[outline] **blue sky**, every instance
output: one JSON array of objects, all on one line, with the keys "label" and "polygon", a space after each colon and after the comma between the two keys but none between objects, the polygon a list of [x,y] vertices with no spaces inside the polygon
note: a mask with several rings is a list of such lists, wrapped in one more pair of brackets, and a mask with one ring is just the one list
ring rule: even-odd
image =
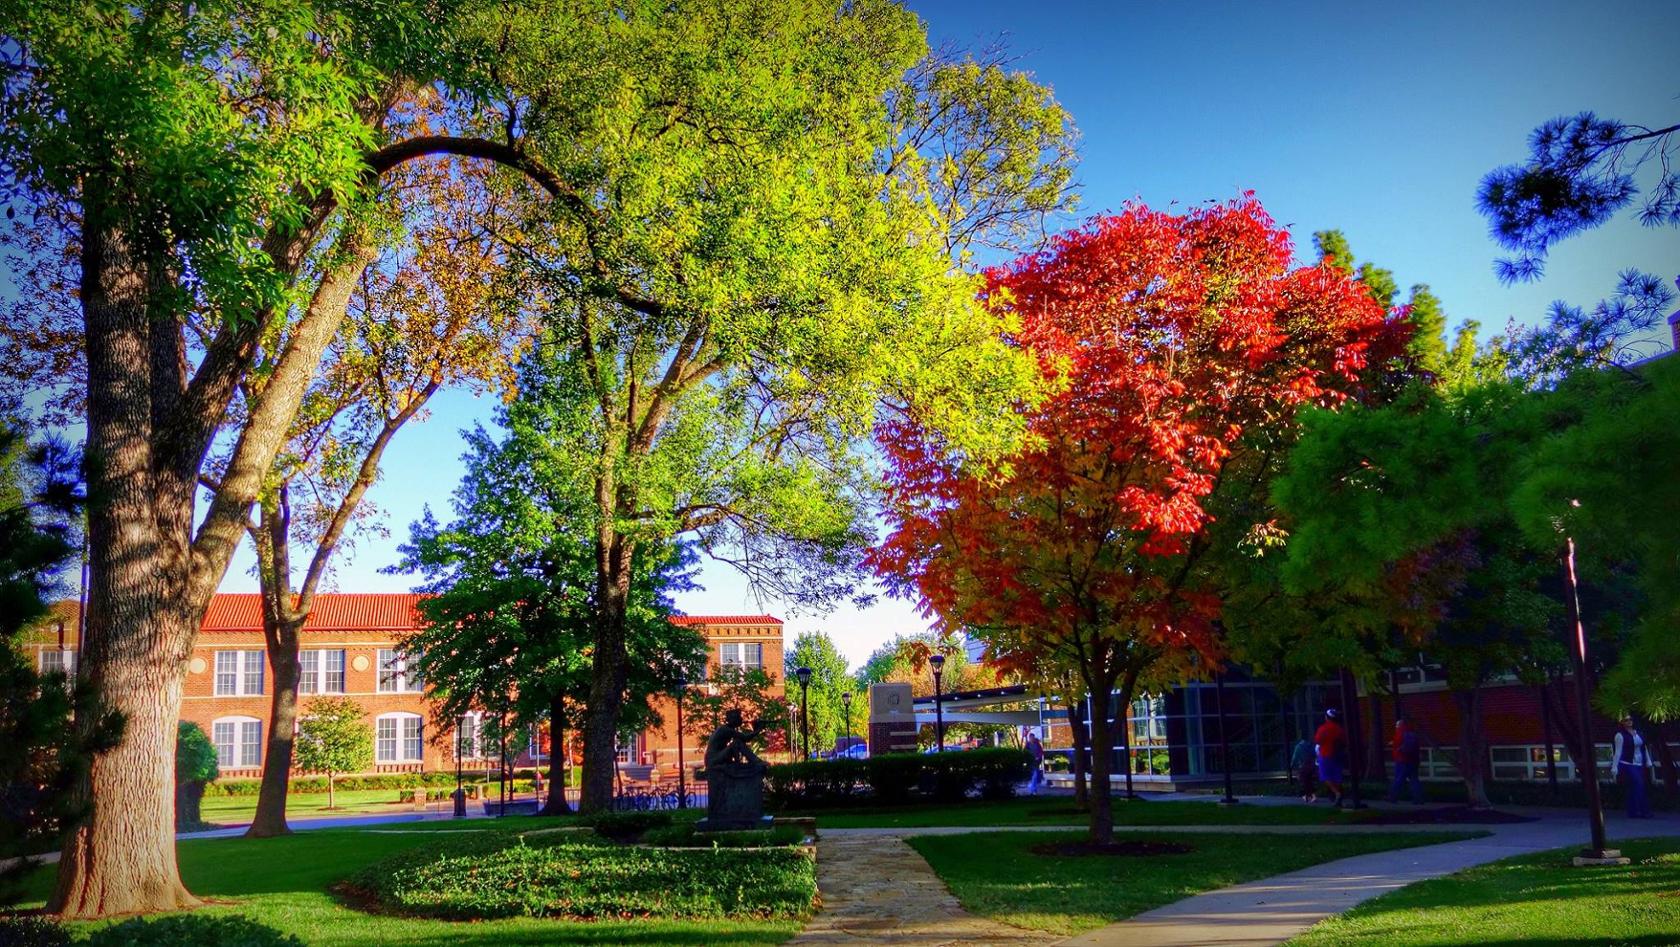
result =
[{"label": "blue sky", "polygon": [[[1053,88],[1082,130],[1082,212],[1100,214],[1135,198],[1159,207],[1228,198],[1252,188],[1278,222],[1291,228],[1305,260],[1313,230],[1342,228],[1358,257],[1392,269],[1402,287],[1426,281],[1441,298],[1453,323],[1472,317],[1494,332],[1511,320],[1534,322],[1556,298],[1589,305],[1610,292],[1618,269],[1633,266],[1671,278],[1680,273],[1680,230],[1646,230],[1627,217],[1557,247],[1539,283],[1507,288],[1491,275],[1496,250],[1473,203],[1477,182],[1488,169],[1523,158],[1528,131],[1549,117],[1589,109],[1624,121],[1653,125],[1680,121],[1680,3],[1419,3],[1040,3],[919,0],[910,4],[927,21],[933,39],[977,46],[1002,35],[1024,67]],[[452,394],[440,397],[430,419],[399,434],[372,498],[384,511],[390,539],[364,538],[337,570],[335,586],[344,591],[403,590],[413,580],[379,572],[395,558],[394,545],[428,502],[442,518],[460,473],[460,429],[491,416],[493,401]],[[826,629],[854,665],[882,640],[926,626],[908,603],[885,601],[868,610],[843,608],[826,615],[791,615],[779,602],[753,602],[742,582],[720,566],[702,573],[706,591],[683,595],[678,606],[692,614],[767,610],[789,620],[789,630]],[[254,590],[247,557],[229,570],[224,590]]]}]

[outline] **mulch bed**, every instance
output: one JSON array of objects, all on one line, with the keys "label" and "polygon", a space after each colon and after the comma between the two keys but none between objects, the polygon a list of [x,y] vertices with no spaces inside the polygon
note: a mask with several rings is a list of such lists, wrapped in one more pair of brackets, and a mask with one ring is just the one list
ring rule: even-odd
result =
[{"label": "mulch bed", "polygon": [[1374,825],[1457,824],[1509,824],[1535,821],[1535,817],[1523,816],[1491,809],[1479,809],[1466,806],[1370,811],[1360,820],[1361,824]]},{"label": "mulch bed", "polygon": [[1109,856],[1119,855],[1141,857],[1184,854],[1194,851],[1191,845],[1175,842],[1129,840],[1100,844],[1087,841],[1076,841],[1035,844],[1028,849],[1034,854],[1057,857]]}]

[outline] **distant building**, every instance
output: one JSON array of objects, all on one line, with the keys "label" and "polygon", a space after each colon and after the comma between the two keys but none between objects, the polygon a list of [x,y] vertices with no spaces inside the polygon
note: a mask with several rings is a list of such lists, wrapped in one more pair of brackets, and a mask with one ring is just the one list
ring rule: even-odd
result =
[{"label": "distant building", "polygon": [[[374,772],[453,770],[458,735],[465,769],[493,769],[501,748],[473,738],[483,717],[469,714],[464,723],[435,720],[424,682],[399,651],[400,640],[418,627],[417,594],[319,594],[302,633],[300,703],[321,695],[353,698],[367,714],[375,745]],[[262,632],[260,595],[216,594],[210,605],[185,671],[180,719],[198,724],[216,745],[222,777],[260,776],[269,728],[273,675]],[[677,616],[675,622],[698,629],[707,643],[709,671],[724,665],[764,668],[780,685],[782,666],[782,621],[767,615]],[[49,616],[24,637],[24,648],[40,670],[75,674],[79,649],[78,606],[74,601],[54,603]],[[677,752],[674,706],[668,698],[655,703],[665,725],[634,736],[618,748],[621,763],[674,768]],[[546,766],[552,743],[545,728],[523,746],[509,748],[514,767]],[[700,760],[703,738],[689,735],[682,744],[691,769]]]}]

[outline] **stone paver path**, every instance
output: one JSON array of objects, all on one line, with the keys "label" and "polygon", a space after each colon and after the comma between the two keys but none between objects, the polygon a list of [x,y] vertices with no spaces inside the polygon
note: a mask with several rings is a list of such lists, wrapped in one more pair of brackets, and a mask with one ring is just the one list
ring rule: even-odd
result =
[{"label": "stone paver path", "polygon": [[792,947],[883,945],[887,947],[1034,947],[1054,942],[1054,935],[1020,930],[966,913],[924,859],[897,835],[914,834],[919,830],[905,829],[894,835],[870,832],[824,831],[818,842],[818,886],[823,898],[822,909],[801,934],[788,943]]},{"label": "stone paver path", "polygon": [[[1578,813],[1565,817],[1552,816],[1533,823],[1487,826],[1494,833],[1486,838],[1358,856],[1190,897],[1117,923],[1058,942],[1057,947],[1249,947],[1280,944],[1328,916],[1346,911],[1362,902],[1413,883],[1507,857],[1583,843],[1584,821]],[[1611,838],[1680,835],[1680,819],[1669,816],[1647,821],[1613,820],[1610,825]],[[1319,831],[1349,831],[1343,828]]]}]

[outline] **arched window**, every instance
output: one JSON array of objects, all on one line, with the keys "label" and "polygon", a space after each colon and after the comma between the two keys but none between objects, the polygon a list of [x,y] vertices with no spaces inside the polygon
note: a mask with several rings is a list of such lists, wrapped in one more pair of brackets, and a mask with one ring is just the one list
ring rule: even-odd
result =
[{"label": "arched window", "polygon": [[378,717],[375,722],[376,762],[381,764],[422,762],[423,758],[423,719],[419,714],[405,713],[388,713]]},{"label": "arched window", "polygon": [[226,769],[252,768],[261,766],[263,745],[263,721],[247,716],[230,716],[216,719],[212,724],[211,737],[217,751],[219,768]]}]

